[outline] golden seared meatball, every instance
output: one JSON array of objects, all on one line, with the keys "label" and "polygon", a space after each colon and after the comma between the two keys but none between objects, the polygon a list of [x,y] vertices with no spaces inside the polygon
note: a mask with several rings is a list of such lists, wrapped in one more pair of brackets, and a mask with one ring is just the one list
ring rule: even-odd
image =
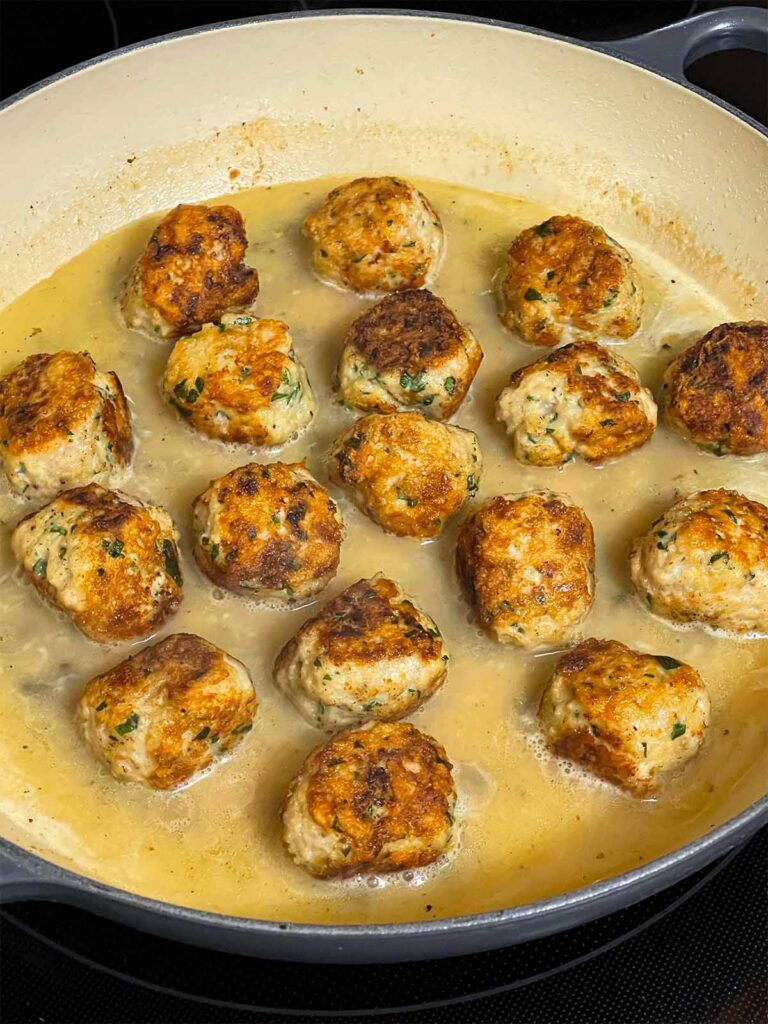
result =
[{"label": "golden seared meatball", "polygon": [[689,761],[700,748],[709,719],[710,703],[708,692],[697,671],[672,657],[639,653],[616,641],[588,639],[560,658],[542,696],[539,715],[548,745],[555,753],[580,764],[599,777],[640,796],[656,791],[668,773]]},{"label": "golden seared meatball", "polygon": [[237,210],[227,205],[214,206],[181,204],[165,216],[153,233],[146,247],[127,278],[121,299],[121,309],[127,326],[161,338],[172,338],[196,330],[204,323],[219,321],[223,312],[243,309],[256,299],[259,288],[257,271],[243,262],[247,244],[243,218]]},{"label": "golden seared meatball", "polygon": [[629,253],[598,226],[573,216],[556,216],[521,233],[512,243],[500,285],[501,321],[507,327],[518,332],[526,342],[553,347],[562,342],[600,340],[622,341],[634,334],[640,326],[643,296],[641,282]]},{"label": "golden seared meatball", "polygon": [[311,421],[315,412],[315,404],[304,367],[296,357],[287,326],[279,321],[260,319],[244,314],[228,314],[217,324],[207,324],[199,331],[176,342],[169,357],[163,381],[163,390],[167,399],[193,428],[217,440],[254,445],[280,445],[296,437]]},{"label": "golden seared meatball", "polygon": [[343,523],[335,502],[302,464],[278,463],[266,465],[252,463],[238,468],[213,482],[194,504],[195,557],[203,571],[219,586],[257,599],[302,600],[318,592],[334,577],[339,562]]},{"label": "golden seared meatball", "polygon": [[512,442],[514,454],[521,461],[540,466],[557,466],[579,456],[592,463],[600,463],[625,454],[643,445],[653,435],[657,417],[657,409],[650,391],[642,386],[638,373],[630,363],[595,343],[567,345],[516,371],[497,399],[496,418],[504,424]]},{"label": "golden seared meatball", "polygon": [[112,372],[100,372],[87,353],[62,352],[30,355],[0,380],[0,453],[11,491],[32,498],[49,498],[66,488],[97,481],[105,484],[117,482],[130,464],[133,452],[133,439],[127,402],[117,375]]},{"label": "golden seared meatball", "polygon": [[396,582],[379,575],[354,583],[322,609],[320,613],[307,621],[279,653],[274,670],[274,682],[310,724],[331,730],[370,719],[392,721],[408,715],[428,699],[446,681],[448,656],[444,651],[441,634],[433,620],[413,604]]},{"label": "golden seared meatball", "polygon": [[417,412],[404,412],[387,415],[373,413],[363,417],[336,439],[331,448],[329,473],[333,482],[348,487],[363,511],[389,533],[420,538],[433,537],[441,531],[447,520],[459,512],[467,498],[476,495],[481,470],[481,459],[477,436],[468,430],[427,420]]},{"label": "golden seared meatball", "polygon": [[411,184],[394,177],[363,177],[347,183],[331,191],[321,205],[304,220],[303,231],[312,243],[312,262],[318,276],[331,284],[363,294],[373,295],[421,287],[430,283],[436,276],[442,256],[443,230],[438,216],[424,195]]},{"label": "golden seared meatball", "polygon": [[107,643],[144,638],[156,632],[178,608],[183,591],[177,544],[178,535],[170,515],[161,507],[148,505],[123,493],[93,484],[64,492],[46,506],[22,519],[11,536],[14,555],[38,591],[53,604],[62,610],[87,637],[98,642]]},{"label": "golden seared meatball", "polygon": [[716,489],[698,492],[677,501],[634,543],[630,557],[631,578],[638,593],[651,612],[677,623],[696,623],[741,634],[768,634],[768,507],[731,490]]},{"label": "golden seared meatball", "polygon": [[172,789],[189,782],[235,747],[252,727],[257,703],[249,674],[244,665],[203,638],[189,634],[174,634],[134,655],[88,683],[78,705],[77,716],[87,743],[119,781],[138,782],[158,790]]},{"label": "golden seared meatball", "polygon": [[745,456],[768,452],[768,322],[751,321],[742,323],[726,323],[715,328],[671,362],[665,374],[662,395],[666,421],[694,442],[718,455],[731,454]]},{"label": "golden seared meatball", "polygon": [[456,799],[451,765],[442,746],[410,724],[372,722],[360,728],[345,730],[312,752],[291,784],[282,809],[284,843],[295,862],[317,877],[343,876],[356,873],[398,871],[430,864],[448,849],[453,836]]},{"label": "golden seared meatball", "polygon": [[529,649],[535,649],[564,643],[592,608],[595,590],[594,577],[595,548],[592,525],[583,511],[561,495],[543,491],[523,494],[499,495],[487,501],[463,523],[457,542],[456,559],[457,573],[481,625],[498,641]]},{"label": "golden seared meatball", "polygon": [[426,289],[404,291],[385,297],[353,323],[345,339],[337,374],[339,392],[347,404],[366,411],[393,412],[418,406],[427,416],[442,420],[452,416],[463,400],[484,356],[471,330],[462,326],[444,302]]}]

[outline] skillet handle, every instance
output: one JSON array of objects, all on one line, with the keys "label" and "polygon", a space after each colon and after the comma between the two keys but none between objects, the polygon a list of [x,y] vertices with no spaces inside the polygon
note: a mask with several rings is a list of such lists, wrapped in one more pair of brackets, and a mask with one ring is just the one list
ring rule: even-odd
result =
[{"label": "skillet handle", "polygon": [[714,52],[739,48],[768,54],[768,13],[764,8],[750,7],[732,7],[704,13],[671,25],[640,35],[617,40],[601,45],[608,52],[623,57],[684,83],[686,68],[701,57]]}]

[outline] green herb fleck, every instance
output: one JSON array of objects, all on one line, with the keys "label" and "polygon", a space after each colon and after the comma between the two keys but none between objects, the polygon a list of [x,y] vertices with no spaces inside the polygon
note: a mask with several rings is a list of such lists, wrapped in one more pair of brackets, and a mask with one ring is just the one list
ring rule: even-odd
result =
[{"label": "green herb fleck", "polygon": [[720,560],[724,559],[727,563],[729,560],[729,553],[725,550],[714,553],[709,559],[708,564],[713,564]]},{"label": "green herb fleck", "polygon": [[134,712],[132,712],[125,721],[115,726],[115,732],[121,736],[129,733],[133,731],[138,727],[139,721],[139,716]]},{"label": "green herb fleck", "polygon": [[449,396],[454,394],[455,389],[456,385],[456,380],[454,376],[449,376],[444,380],[443,385],[445,391]]},{"label": "green herb fleck", "polygon": [[674,740],[685,734],[686,730],[686,726],[684,723],[676,722],[673,726],[671,732],[671,739]]},{"label": "green herb fleck", "polygon": [[544,237],[549,236],[553,232],[548,220],[534,227],[535,234],[540,237]]},{"label": "green herb fleck", "polygon": [[400,387],[404,390],[416,393],[423,391],[426,388],[425,373],[422,369],[413,375],[404,370],[401,374],[400,379]]},{"label": "green herb fleck", "polygon": [[467,477],[467,490],[471,493],[476,492],[478,488],[478,484],[476,478],[474,474],[469,474]]},{"label": "green herb fleck", "polygon": [[102,547],[107,554],[113,558],[121,557],[124,547],[124,542],[117,538],[110,542],[110,541],[106,539],[102,540]]},{"label": "green herb fleck", "polygon": [[530,286],[524,293],[524,301],[544,301],[543,297],[540,292]]},{"label": "green herb fleck", "polygon": [[100,712],[104,710],[108,707],[108,702],[104,699],[95,709],[96,712]]},{"label": "green herb fleck", "polygon": [[631,398],[631,392],[628,391],[620,393],[615,393],[613,397],[618,401],[623,403],[628,402]]},{"label": "green herb fleck", "polygon": [[251,367],[246,366],[241,369],[239,376],[239,381],[242,382],[246,380],[251,374]]},{"label": "green herb fleck", "polygon": [[651,655],[661,666],[666,671],[670,671],[680,667],[684,664],[673,657],[665,655]]},{"label": "green herb fleck", "polygon": [[200,731],[194,738],[195,741],[201,741],[205,739],[209,736],[210,732],[210,727],[206,725]]},{"label": "green herb fleck", "polygon": [[32,568],[33,574],[39,578],[41,578],[45,576],[47,564],[47,559],[44,557],[40,557],[34,564]]},{"label": "green herb fleck", "polygon": [[178,561],[178,554],[174,543],[168,539],[163,540],[162,550],[164,555],[165,565],[165,571],[178,586],[182,586],[182,578]]},{"label": "green herb fleck", "polygon": [[616,421],[610,418],[605,419],[600,421],[600,426],[611,426],[615,425]]},{"label": "green herb fleck", "polygon": [[297,378],[295,381],[288,369],[284,369],[281,374],[281,384],[284,390],[274,392],[271,396],[271,402],[284,400],[289,407],[297,399],[301,393],[301,385]]}]

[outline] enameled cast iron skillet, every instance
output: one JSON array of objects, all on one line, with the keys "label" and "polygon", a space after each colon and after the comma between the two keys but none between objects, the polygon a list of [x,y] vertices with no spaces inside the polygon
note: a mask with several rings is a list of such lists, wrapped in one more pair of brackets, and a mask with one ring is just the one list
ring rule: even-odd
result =
[{"label": "enameled cast iron skillet", "polygon": [[[768,144],[760,125],[684,82],[685,65],[707,53],[732,46],[765,51],[768,33],[765,10],[734,8],[699,16],[644,36],[597,48],[516,26],[475,19],[382,11],[290,15],[211,26],[138,44],[63,72],[13,97],[0,109],[0,283],[1,306],[103,234],[137,217],[181,201],[200,200],[232,189],[227,170],[235,165],[250,185],[326,174],[399,173],[524,194],[597,218],[608,209],[615,229],[652,242],[658,254],[685,262],[715,295],[738,287],[745,320],[768,312]],[[116,889],[59,867],[0,838],[0,895],[6,900],[63,900],[159,935],[222,950],[292,960],[359,962],[443,957],[518,943],[584,923],[667,887],[748,839],[768,818],[768,796],[691,844],[621,876],[551,899],[495,912],[412,924],[344,926],[301,925],[230,917],[174,906]]]}]

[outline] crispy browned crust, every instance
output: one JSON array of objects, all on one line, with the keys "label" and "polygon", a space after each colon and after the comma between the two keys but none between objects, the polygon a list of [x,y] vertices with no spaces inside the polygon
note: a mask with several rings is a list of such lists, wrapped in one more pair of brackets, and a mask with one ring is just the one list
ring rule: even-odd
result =
[{"label": "crispy browned crust", "polygon": [[[502,287],[511,306],[516,305],[525,289],[519,285],[540,273],[552,273],[547,289],[557,294],[559,315],[563,318],[571,318],[575,327],[585,330],[591,330],[589,315],[599,310],[611,295],[619,292],[626,273],[626,265],[612,246],[604,230],[600,227],[575,216],[565,215],[550,218],[542,224],[525,230],[515,238],[509,250],[506,272]],[[628,318],[615,320],[611,331],[618,337],[629,337],[637,330],[637,322]],[[537,344],[555,346],[560,340],[559,336],[551,331],[545,320],[533,339]]]},{"label": "crispy browned crust", "polygon": [[[214,689],[228,677],[229,669],[222,651],[201,637],[191,634],[173,634],[122,662],[107,672],[91,680],[84,690],[83,701],[101,716],[98,724],[104,724],[113,735],[117,726],[127,720],[142,697],[158,690],[162,693],[163,712],[151,726],[147,741],[147,753],[157,766],[146,781],[156,789],[174,788],[208,766],[212,760],[210,737],[218,737],[218,751],[229,749],[241,740],[249,726],[257,707],[255,695],[246,698],[235,688]],[[188,746],[184,738],[189,731],[201,737]]]},{"label": "crispy browned crust", "polygon": [[[627,746],[626,723],[634,717],[653,714],[660,700],[673,705],[685,698],[691,689],[701,688],[703,684],[698,672],[690,666],[675,659],[665,659],[666,668],[657,656],[637,652],[616,641],[591,638],[579,644],[560,658],[555,667],[555,674],[566,677],[575,701],[582,711],[581,728],[564,732],[551,746],[555,753],[585,766],[604,779],[640,795],[658,788],[659,779],[655,776],[645,779],[636,777],[637,763]],[[693,730],[689,725],[689,735],[703,736],[704,727]],[[546,689],[541,704],[548,698]]]},{"label": "crispy browned crust", "polygon": [[[341,732],[310,755],[301,774],[309,773],[307,804],[312,819],[323,829],[338,831],[349,840],[351,849],[343,873],[351,873],[375,862],[376,870],[398,870],[430,863],[436,855],[430,843],[452,825],[456,797],[452,777],[452,768],[443,746],[408,723],[378,723],[369,729],[352,729]],[[386,844],[409,838],[421,839],[418,850],[394,851],[384,858],[382,851]],[[339,873],[335,867],[327,873]]]},{"label": "crispy browned crust", "polygon": [[243,263],[247,242],[243,220],[240,212],[230,206],[181,205],[169,212],[156,228],[138,262],[138,279],[142,300],[155,310],[181,334],[218,319],[225,310],[241,308],[254,300],[259,290],[258,272]]},{"label": "crispy browned crust", "polygon": [[[399,412],[388,415],[373,413],[358,419],[354,426],[334,442],[329,463],[329,476],[334,483],[359,489],[367,512],[388,531],[403,536],[432,537],[440,532],[446,520],[457,513],[470,493],[476,490],[468,482],[469,476],[458,463],[447,432],[453,428],[428,420],[418,412]],[[404,474],[408,466],[407,494],[404,485],[402,501],[395,502],[391,494],[390,477]]]},{"label": "crispy browned crust", "polygon": [[[437,629],[425,626],[411,601],[402,597],[396,583],[383,577],[360,580],[342,592],[301,628],[316,628],[318,644],[333,663],[376,664],[382,660],[416,656],[427,665],[442,656],[442,643]],[[295,636],[281,651],[275,666],[277,671],[294,657],[296,642]]]},{"label": "crispy browned crust", "polygon": [[0,442],[7,447],[9,454],[20,455],[45,448],[53,444],[66,443],[71,434],[93,415],[96,407],[100,406],[102,430],[112,444],[115,463],[125,465],[129,463],[133,453],[133,441],[127,404],[119,379],[114,373],[110,374],[116,393],[114,398],[106,398],[97,392],[94,384],[95,364],[87,353],[60,351],[53,354],[42,353],[29,356],[0,380]]},{"label": "crispy browned crust", "polygon": [[662,392],[668,420],[688,434],[693,441],[711,448],[719,454],[751,455],[768,451],[768,322],[751,321],[718,325],[669,364]]},{"label": "crispy browned crust", "polygon": [[[463,523],[457,540],[456,555],[457,574],[482,626],[506,629],[514,625],[525,631],[527,625],[550,611],[554,603],[562,619],[568,621],[579,606],[589,603],[589,580],[594,572],[595,551],[592,525],[580,508],[565,503],[555,496],[532,493],[516,497],[496,496],[488,500]],[[539,537],[546,546],[547,557],[536,562],[542,577],[540,582],[532,582],[523,573],[524,566],[509,559],[509,539],[524,534]]]},{"label": "crispy browned crust", "polygon": [[[342,527],[336,516],[336,505],[321,485],[298,474],[303,464],[274,463],[269,465],[253,463],[236,469],[211,485],[196,501],[207,502],[215,487],[220,505],[217,523],[220,551],[218,558],[211,559],[211,546],[196,538],[195,558],[212,580],[227,588],[240,587],[257,578],[263,587],[273,590],[298,591],[307,581],[334,575],[339,563]],[[277,536],[274,514],[289,527],[289,536]],[[273,536],[265,542],[264,534]]]},{"label": "crispy browned crust", "polygon": [[[571,432],[575,440],[585,446],[584,457],[591,462],[600,462],[620,456],[641,446],[651,438],[654,432],[654,426],[641,406],[633,401],[620,400],[617,396],[636,395],[639,388],[638,381],[622,372],[609,351],[597,343],[582,343],[562,346],[536,362],[520,368],[511,375],[509,385],[515,387],[521,386],[527,377],[544,369],[551,369],[566,377],[565,389],[578,393],[590,415],[571,425]],[[596,359],[611,377],[581,371],[580,364],[584,356]]]},{"label": "crispy browned crust", "polygon": [[353,322],[343,343],[354,347],[379,374],[394,370],[406,371],[411,377],[435,363],[447,360],[458,353],[467,351],[468,369],[466,375],[457,379],[450,404],[445,405],[444,417],[449,417],[462,402],[484,356],[479,346],[468,351],[465,344],[465,330],[446,304],[427,289],[409,289],[386,296]]},{"label": "crispy browned crust", "polygon": [[[67,611],[75,625],[93,641],[108,643],[151,635],[178,609],[182,595],[182,587],[170,573],[169,567],[180,580],[180,558],[174,537],[163,535],[156,521],[149,516],[147,509],[124,502],[119,493],[92,484],[63,492],[53,501],[81,507],[85,514],[78,520],[76,532],[67,542],[79,548],[91,566],[87,603],[80,611]],[[27,576],[40,593],[54,604],[58,604],[56,590],[46,579],[31,572]],[[163,575],[163,584],[156,599],[151,596],[149,582],[151,566]],[[134,555],[145,569],[142,573],[132,573],[129,555]],[[122,543],[121,553],[113,558],[106,549],[116,540]],[[39,513],[35,512],[24,518],[23,523]]]}]

